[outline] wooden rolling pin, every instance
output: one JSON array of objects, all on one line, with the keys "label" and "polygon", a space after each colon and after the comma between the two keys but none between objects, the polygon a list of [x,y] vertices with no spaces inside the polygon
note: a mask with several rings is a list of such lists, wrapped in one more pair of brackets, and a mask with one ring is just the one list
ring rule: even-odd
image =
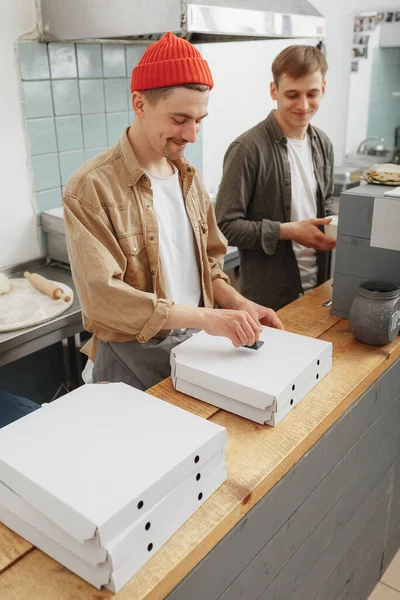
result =
[{"label": "wooden rolling pin", "polygon": [[71,299],[70,296],[65,294],[62,288],[58,287],[55,283],[36,273],[32,274],[28,272],[24,272],[24,277],[28,279],[29,283],[35,288],[56,300],[61,299],[68,303]]}]

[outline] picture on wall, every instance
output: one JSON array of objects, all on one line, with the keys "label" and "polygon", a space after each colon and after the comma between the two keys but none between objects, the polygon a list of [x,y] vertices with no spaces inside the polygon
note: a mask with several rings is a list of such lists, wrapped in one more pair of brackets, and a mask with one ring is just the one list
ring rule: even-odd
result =
[{"label": "picture on wall", "polygon": [[352,61],[351,64],[351,72],[358,72],[358,61]]},{"label": "picture on wall", "polygon": [[[381,18],[385,18],[386,13],[370,13],[368,14],[354,16],[354,24],[353,29],[354,33],[353,38],[352,59],[368,58],[368,46],[370,38],[370,31],[374,29]],[[358,73],[358,63],[353,61],[352,64],[351,70]]]},{"label": "picture on wall", "polygon": [[[382,19],[385,18],[385,13],[372,14],[374,15],[364,16],[359,15],[354,18],[353,32],[362,32],[373,31],[375,28],[379,19],[378,15],[380,14],[382,15]],[[392,14],[393,17],[393,13]]]},{"label": "picture on wall", "polygon": [[367,46],[362,46],[364,47],[356,47],[352,49],[352,57],[355,58],[367,58],[368,56],[368,50]]},{"label": "picture on wall", "polygon": [[369,35],[367,34],[354,34],[353,39],[353,44],[360,45],[367,45],[369,41]]},{"label": "picture on wall", "polygon": [[395,12],[395,20],[396,22],[400,22],[400,11],[396,11],[398,12]]}]

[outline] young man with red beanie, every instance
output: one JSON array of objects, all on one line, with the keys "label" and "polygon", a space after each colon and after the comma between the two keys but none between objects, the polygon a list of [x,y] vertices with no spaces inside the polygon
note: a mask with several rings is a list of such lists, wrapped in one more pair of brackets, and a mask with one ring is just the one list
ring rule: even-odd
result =
[{"label": "young man with red beanie", "polygon": [[277,110],[272,111],[266,119],[236,139],[227,150],[216,206],[218,224],[230,244],[238,247],[240,254],[241,290],[244,295],[256,302],[277,310],[328,279],[328,251],[334,249],[335,241],[324,233],[323,227],[332,220],[325,216],[331,213],[331,199],[333,191],[333,147],[325,133],[310,124],[325,93],[325,75],[328,67],[325,57],[316,46],[294,45],[283,50],[272,63],[273,80],[270,85],[271,98],[277,101]]},{"label": "young man with red beanie", "polygon": [[132,74],[131,91],[135,120],[116,145],[88,162],[71,177],[64,194],[66,234],[73,276],[81,303],[84,327],[94,334],[84,350],[94,362],[93,381],[123,381],[140,389],[147,389],[170,374],[169,354],[172,348],[186,339],[196,330],[203,329],[210,334],[229,338],[235,347],[254,344],[259,337],[261,324],[283,328],[275,312],[245,299],[232,288],[222,268],[227,242],[217,227],[212,205],[196,170],[183,158],[186,144],[195,142],[202,120],[207,116],[208,94],[214,85],[208,64],[190,43],[167,32],[160,41],[149,46]]}]

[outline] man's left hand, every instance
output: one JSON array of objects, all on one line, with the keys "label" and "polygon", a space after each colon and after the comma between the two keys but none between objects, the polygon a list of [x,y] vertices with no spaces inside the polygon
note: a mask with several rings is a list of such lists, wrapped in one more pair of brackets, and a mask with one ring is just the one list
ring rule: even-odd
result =
[{"label": "man's left hand", "polygon": [[281,321],[274,310],[260,305],[248,299],[244,298],[240,302],[239,310],[245,310],[252,316],[254,320],[262,325],[278,329],[283,330],[285,329]]}]

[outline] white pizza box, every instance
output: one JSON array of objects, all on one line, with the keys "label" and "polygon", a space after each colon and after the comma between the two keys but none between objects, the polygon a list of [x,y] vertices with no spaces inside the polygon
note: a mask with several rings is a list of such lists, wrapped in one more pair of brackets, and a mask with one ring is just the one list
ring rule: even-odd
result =
[{"label": "white pizza box", "polygon": [[208,478],[204,480],[201,490],[197,490],[193,498],[188,498],[183,501],[178,508],[173,519],[165,522],[163,529],[159,536],[152,541],[153,547],[147,546],[145,551],[137,551],[119,568],[111,574],[111,581],[106,587],[111,591],[118,592],[147,561],[151,556],[157,552],[184,524],[213,493],[227,480],[227,468],[225,464],[221,464]]},{"label": "white pizza box", "polygon": [[94,567],[103,563],[107,563],[111,570],[115,570],[130,556],[139,545],[146,546],[150,543],[155,531],[162,528],[166,520],[170,519],[180,502],[200,490],[202,485],[202,480],[206,479],[218,468],[224,463],[224,451],[220,451],[176,487],[150,510],[146,512],[128,528],[106,544],[104,548],[96,545],[93,539],[81,543],[69,535],[40,512],[6,486],[0,482],[0,505],[33,527],[64,548]]},{"label": "white pizza box", "polygon": [[263,410],[242,402],[233,399],[213,391],[209,390],[204,387],[191,383],[182,379],[176,378],[175,389],[185,394],[232,413],[256,422],[262,424],[270,424],[273,413],[271,407]]},{"label": "white pizza box", "polygon": [[148,544],[152,542],[156,533],[164,528],[165,523],[169,521],[176,511],[176,507],[180,505],[186,498],[193,497],[202,492],[203,481],[208,479],[215,471],[225,466],[225,453],[220,451],[193,473],[187,479],[168,494],[137,522],[106,544],[108,556],[108,561],[112,571],[116,571],[139,546],[147,548]]},{"label": "white pizza box", "polygon": [[85,385],[0,430],[0,480],[12,490],[80,543],[93,539],[98,546],[103,546],[137,520],[194,471],[226,446],[226,429],[123,383]]},{"label": "white pizza box", "polygon": [[216,490],[226,480],[227,474],[225,464],[221,464],[208,478],[203,480],[201,491],[196,490],[190,497],[186,498],[177,506],[173,516],[165,522],[163,528],[154,533],[152,540],[145,548],[140,545],[116,571],[112,572],[107,564],[103,564],[96,567],[90,565],[48,537],[43,533],[14,514],[0,504],[0,520],[8,527],[79,576],[99,589],[104,586],[114,592],[119,591],[135,574],[197,510]]},{"label": "white pizza box", "polygon": [[332,369],[332,343],[266,327],[264,327],[259,338],[265,343],[257,350],[246,348],[234,348],[229,339],[209,335],[203,331],[197,333],[171,351],[171,373],[174,386],[180,381],[186,381],[236,401],[265,411],[269,409],[275,414],[292,407],[322,379]]},{"label": "white pizza box", "polygon": [[302,399],[299,395],[296,400],[293,400],[293,404],[287,404],[279,412],[273,412],[272,406],[263,411],[245,403],[239,402],[228,397],[200,386],[188,382],[184,380],[177,379],[175,388],[179,391],[193,397],[232,413],[263,425],[276,426],[294,407]]}]

